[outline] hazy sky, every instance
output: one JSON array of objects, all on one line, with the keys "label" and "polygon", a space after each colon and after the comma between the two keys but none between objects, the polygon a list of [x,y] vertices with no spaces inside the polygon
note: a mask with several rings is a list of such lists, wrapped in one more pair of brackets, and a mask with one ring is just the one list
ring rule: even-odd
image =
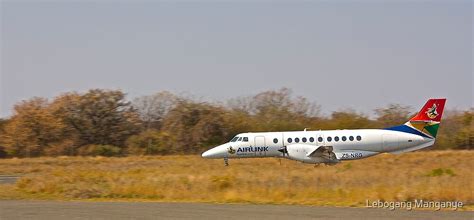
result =
[{"label": "hazy sky", "polygon": [[10,116],[13,103],[36,96],[53,97],[67,91],[84,91],[91,88],[104,88],[121,89],[129,94],[129,98],[165,90],[178,93],[185,92],[211,100],[223,100],[233,97],[255,94],[262,91],[284,87],[292,88],[295,95],[302,95],[320,104],[325,112],[346,108],[350,108],[370,114],[373,109],[394,102],[418,108],[430,97],[446,97],[448,108],[466,109],[473,106],[473,5],[471,1],[394,1],[383,3],[375,1],[333,1],[281,2],[277,3],[242,1],[209,2],[157,1],[62,1],[9,1],[1,0],[1,40],[0,117]]}]

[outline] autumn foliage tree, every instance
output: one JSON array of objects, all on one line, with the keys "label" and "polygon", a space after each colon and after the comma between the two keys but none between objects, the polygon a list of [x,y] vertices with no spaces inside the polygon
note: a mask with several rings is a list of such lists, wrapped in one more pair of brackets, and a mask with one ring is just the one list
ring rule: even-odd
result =
[{"label": "autumn foliage tree", "polygon": [[96,89],[88,92],[82,95],[72,94],[68,94],[58,99],[58,106],[55,111],[61,116],[63,121],[74,134],[77,135],[77,145],[105,145],[124,146],[125,141],[128,136],[137,133],[140,123],[138,115],[129,102],[125,100],[125,94],[120,91],[108,91]]},{"label": "autumn foliage tree", "polygon": [[188,153],[194,153],[199,152],[209,146],[215,145],[224,142],[228,135],[227,124],[224,116],[225,110],[221,107],[214,106],[210,104],[193,102],[186,100],[180,100],[174,109],[170,111],[164,119],[162,130],[173,135],[175,141],[170,148],[173,148],[175,152]]},{"label": "autumn foliage tree", "polygon": [[38,156],[44,154],[50,148],[61,140],[61,133],[65,126],[62,120],[54,115],[50,110],[48,101],[46,99],[36,97],[29,100],[21,102],[14,107],[14,115],[5,126],[3,138],[6,150],[9,154],[20,156]]},{"label": "autumn foliage tree", "polygon": [[254,96],[248,97],[242,97],[230,100],[229,103],[230,108],[238,114],[246,114],[249,120],[253,121],[254,126],[252,130],[259,131],[281,131],[282,129],[287,130],[298,130],[302,128],[307,127],[310,121],[316,121],[319,117],[320,107],[316,104],[309,101],[305,98],[300,96],[293,97],[291,90],[283,88],[278,90],[262,92]]},{"label": "autumn foliage tree", "polygon": [[173,147],[176,143],[175,136],[165,131],[161,131],[153,129],[147,129],[138,134],[130,136],[127,140],[126,144],[127,146],[127,153],[134,155],[164,155],[169,154],[178,153],[181,151],[176,151],[177,149]]},{"label": "autumn foliage tree", "polygon": [[[138,115],[125,98],[125,94],[120,91],[94,89],[84,94],[68,93],[56,98],[52,103],[42,98],[33,98],[16,105],[14,114],[5,127],[6,131],[3,136],[6,149],[11,155],[20,156],[61,155],[75,155],[83,149],[88,149],[84,154],[92,153],[96,150],[103,151],[112,147],[103,147],[108,146],[124,148],[126,139],[131,135],[137,133],[140,123]],[[108,151],[118,151],[112,149]]]},{"label": "autumn foliage tree", "polygon": [[463,149],[473,149],[474,145],[474,109],[472,108],[467,111],[449,111],[442,117],[445,117],[442,122],[440,126],[440,130],[438,134],[437,139],[436,145],[438,149],[448,149],[452,148]]},{"label": "autumn foliage tree", "polygon": [[381,127],[388,127],[396,125],[402,124],[409,120],[410,116],[410,107],[397,104],[391,104],[384,108],[379,108],[375,109],[375,112],[377,116],[377,121]]},{"label": "autumn foliage tree", "polygon": [[133,107],[136,109],[143,124],[144,129],[160,129],[162,124],[163,120],[170,110],[171,111],[175,107],[177,103],[179,98],[175,95],[171,93],[166,91],[162,91],[152,95],[142,96],[134,99],[132,103]]}]

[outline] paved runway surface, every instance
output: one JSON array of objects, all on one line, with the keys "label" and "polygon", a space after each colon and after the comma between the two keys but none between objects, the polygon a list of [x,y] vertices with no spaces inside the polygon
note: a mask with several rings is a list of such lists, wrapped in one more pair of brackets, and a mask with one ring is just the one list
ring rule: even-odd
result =
[{"label": "paved runway surface", "polygon": [[5,175],[0,175],[0,184],[12,184],[16,182],[20,177],[21,176]]},{"label": "paved runway surface", "polygon": [[269,219],[273,220],[280,219],[470,219],[474,219],[474,212],[446,211],[412,211],[400,210],[392,211],[380,209],[354,208],[319,207],[300,206],[266,205],[205,204],[195,203],[162,203],[142,202],[138,203],[132,202],[62,202],[40,201],[0,201],[0,219],[119,219]]}]

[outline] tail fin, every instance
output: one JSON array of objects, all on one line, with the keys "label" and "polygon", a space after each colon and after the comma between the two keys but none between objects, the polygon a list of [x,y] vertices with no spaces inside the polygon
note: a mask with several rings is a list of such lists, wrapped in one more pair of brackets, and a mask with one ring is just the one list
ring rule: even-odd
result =
[{"label": "tail fin", "polygon": [[443,112],[446,100],[445,98],[441,99],[429,99],[420,111],[412,118],[404,125],[406,125],[416,129],[417,130],[434,138],[436,137],[439,126]]}]

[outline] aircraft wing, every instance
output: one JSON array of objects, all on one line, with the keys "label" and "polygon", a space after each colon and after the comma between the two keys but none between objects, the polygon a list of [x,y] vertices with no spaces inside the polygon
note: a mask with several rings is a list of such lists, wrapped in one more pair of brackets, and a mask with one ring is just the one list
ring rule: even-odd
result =
[{"label": "aircraft wing", "polygon": [[319,146],[307,154],[308,157],[317,157],[326,159],[332,161],[337,161],[336,155],[334,154],[332,146]]}]

